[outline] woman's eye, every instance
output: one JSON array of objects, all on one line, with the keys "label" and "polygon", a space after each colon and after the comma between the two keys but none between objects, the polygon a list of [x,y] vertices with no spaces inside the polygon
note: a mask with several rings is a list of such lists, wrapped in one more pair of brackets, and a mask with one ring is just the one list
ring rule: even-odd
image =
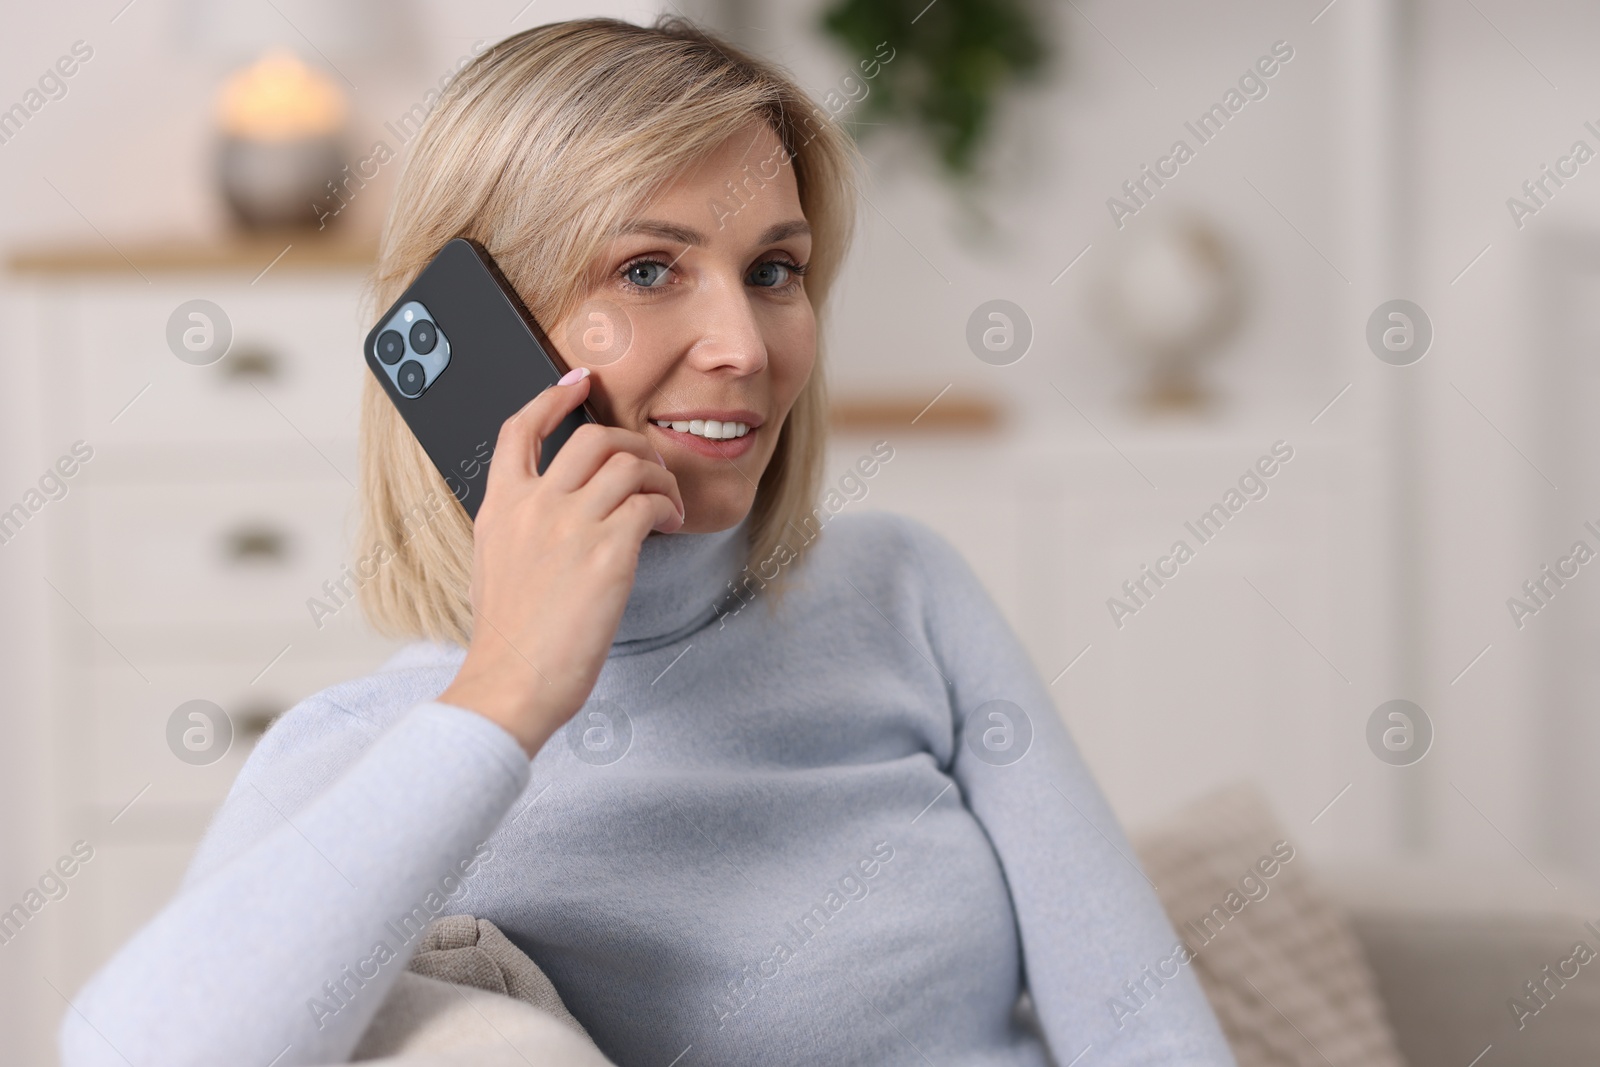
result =
[{"label": "woman's eye", "polygon": [[771,260],[758,265],[748,276],[749,281],[757,286],[779,288],[789,282],[791,278],[799,273],[795,265],[776,260]]},{"label": "woman's eye", "polygon": [[[802,265],[784,260],[768,260],[757,265],[747,276],[746,283],[774,290],[788,290],[798,286],[800,277],[805,274],[806,268]],[[634,289],[660,288],[672,269],[671,264],[655,259],[641,259],[624,266],[619,273],[624,284]]]},{"label": "woman's eye", "polygon": [[667,265],[658,261],[650,260],[644,260],[631,264],[623,270],[624,279],[630,283],[643,288],[653,287],[658,280],[663,277],[668,269]]}]

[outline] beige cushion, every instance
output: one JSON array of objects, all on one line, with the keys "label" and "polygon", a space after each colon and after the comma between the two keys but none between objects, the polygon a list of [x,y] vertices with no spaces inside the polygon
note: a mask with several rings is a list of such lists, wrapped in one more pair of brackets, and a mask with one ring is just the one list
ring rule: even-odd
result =
[{"label": "beige cushion", "polygon": [[1404,1067],[1360,946],[1345,920],[1316,893],[1303,856],[1273,817],[1263,797],[1252,786],[1240,785],[1212,793],[1156,827],[1129,836],[1175,928],[1196,956],[1191,962],[1242,1067]]},{"label": "beige cushion", "polygon": [[427,977],[408,971],[399,976],[355,1051],[353,1060],[379,1067],[573,1067],[615,1067],[586,1036],[582,1036],[550,1013],[508,996]]},{"label": "beige cushion", "polygon": [[491,922],[468,915],[443,916],[432,922],[424,934],[416,954],[409,963],[408,970],[429,977],[507,995],[547,1012],[587,1039],[587,1032],[566,1008],[555,988],[546,975]]},{"label": "beige cushion", "polygon": [[388,1067],[614,1067],[565,1007],[549,978],[489,921],[459,914],[436,919],[424,933],[416,955],[396,981],[355,1050],[353,1060]]}]

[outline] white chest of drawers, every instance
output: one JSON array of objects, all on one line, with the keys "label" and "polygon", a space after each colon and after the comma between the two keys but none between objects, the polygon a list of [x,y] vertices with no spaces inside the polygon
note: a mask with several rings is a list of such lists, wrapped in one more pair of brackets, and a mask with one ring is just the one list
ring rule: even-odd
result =
[{"label": "white chest of drawers", "polygon": [[[395,646],[369,632],[353,602],[318,622],[306,604],[350,562],[355,528],[356,436],[363,324],[360,296],[371,250],[301,241],[274,262],[289,239],[273,243],[21,256],[13,264],[6,364],[20,390],[8,404],[26,426],[10,482],[0,489],[0,510],[21,506],[0,522],[0,563],[17,598],[10,626],[26,629],[37,705],[11,759],[29,765],[27,829],[17,835],[20,871],[44,870],[80,839],[95,849],[59,901],[49,901],[0,947],[0,973],[24,1001],[14,1004],[25,1062],[50,1062],[54,1024],[66,1006],[50,987],[68,995],[171,895],[208,820],[269,718],[321,687],[371,671]],[[180,304],[209,299],[226,313],[234,337],[224,358],[203,367],[177,358],[167,342],[167,321]],[[200,698],[227,712],[235,731],[227,754],[205,765],[184,762],[168,744],[168,720],[179,705]],[[28,494],[76,443],[91,455],[45,493]]]}]

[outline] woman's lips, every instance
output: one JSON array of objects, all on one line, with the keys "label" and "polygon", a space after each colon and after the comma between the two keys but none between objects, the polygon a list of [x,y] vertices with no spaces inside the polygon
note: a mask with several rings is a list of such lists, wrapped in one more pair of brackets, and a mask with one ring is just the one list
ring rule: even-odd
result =
[{"label": "woman's lips", "polygon": [[669,441],[672,446],[700,455],[712,458],[735,459],[743,455],[751,449],[760,427],[753,427],[741,437],[713,440],[686,432],[682,432],[650,422],[648,426],[656,435]]}]

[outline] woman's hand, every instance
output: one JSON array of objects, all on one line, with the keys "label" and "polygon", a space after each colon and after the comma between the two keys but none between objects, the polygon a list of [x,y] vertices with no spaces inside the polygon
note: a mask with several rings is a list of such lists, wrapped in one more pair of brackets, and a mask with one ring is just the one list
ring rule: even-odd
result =
[{"label": "woman's hand", "polygon": [[653,528],[669,534],[683,526],[683,505],[677,482],[642,433],[587,423],[571,435],[542,476],[535,473],[542,440],[589,395],[590,377],[581,367],[574,382],[549,387],[503,424],[488,471],[485,494],[475,521],[471,599],[474,611],[473,637],[460,672],[437,700],[482,714],[511,732],[531,757],[581,708],[595,684],[631,592],[641,544]]}]

